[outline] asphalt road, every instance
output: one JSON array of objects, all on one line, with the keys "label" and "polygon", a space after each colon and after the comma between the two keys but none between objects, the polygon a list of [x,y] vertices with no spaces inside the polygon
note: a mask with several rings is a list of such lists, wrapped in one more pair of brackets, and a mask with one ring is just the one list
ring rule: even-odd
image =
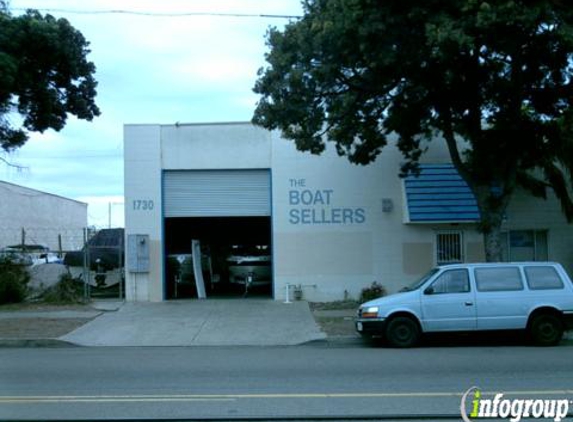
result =
[{"label": "asphalt road", "polygon": [[502,392],[507,397],[573,399],[573,347],[538,348],[525,346],[490,346],[426,347],[404,350],[357,346],[333,346],[318,344],[294,347],[100,348],[52,348],[0,349],[0,420],[34,419],[38,420],[91,419],[254,418],[339,416],[432,415],[431,420],[440,420],[437,415],[449,415],[459,421],[461,394],[476,385],[485,393]]}]

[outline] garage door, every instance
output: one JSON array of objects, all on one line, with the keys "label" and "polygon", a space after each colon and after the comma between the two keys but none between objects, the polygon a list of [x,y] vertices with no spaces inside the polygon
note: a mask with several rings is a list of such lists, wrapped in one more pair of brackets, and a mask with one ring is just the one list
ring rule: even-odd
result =
[{"label": "garage door", "polygon": [[164,217],[201,217],[242,216],[270,216],[271,202],[270,170],[230,170],[218,171],[164,171]]}]

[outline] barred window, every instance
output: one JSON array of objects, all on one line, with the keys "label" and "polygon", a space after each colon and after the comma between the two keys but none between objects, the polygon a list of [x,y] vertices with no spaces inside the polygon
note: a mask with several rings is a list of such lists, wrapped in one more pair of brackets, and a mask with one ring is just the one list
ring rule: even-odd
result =
[{"label": "barred window", "polygon": [[438,232],[436,235],[436,261],[438,265],[453,263],[459,263],[464,261],[463,234],[461,231],[450,231],[446,232]]}]

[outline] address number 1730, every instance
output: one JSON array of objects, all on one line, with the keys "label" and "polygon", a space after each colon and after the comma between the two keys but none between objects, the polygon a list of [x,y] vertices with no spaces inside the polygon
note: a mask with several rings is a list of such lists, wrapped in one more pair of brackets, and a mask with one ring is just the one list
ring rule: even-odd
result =
[{"label": "address number 1730", "polygon": [[133,210],[140,211],[150,211],[154,209],[154,201],[152,200],[133,200],[132,202]]}]

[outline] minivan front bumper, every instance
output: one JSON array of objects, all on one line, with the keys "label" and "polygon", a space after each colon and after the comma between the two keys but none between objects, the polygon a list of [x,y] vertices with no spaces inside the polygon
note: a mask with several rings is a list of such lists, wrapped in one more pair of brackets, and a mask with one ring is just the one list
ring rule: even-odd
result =
[{"label": "minivan front bumper", "polygon": [[367,337],[375,336],[384,334],[386,325],[386,321],[385,318],[371,318],[367,319],[357,319],[355,322],[355,327],[357,332],[361,335]]}]

